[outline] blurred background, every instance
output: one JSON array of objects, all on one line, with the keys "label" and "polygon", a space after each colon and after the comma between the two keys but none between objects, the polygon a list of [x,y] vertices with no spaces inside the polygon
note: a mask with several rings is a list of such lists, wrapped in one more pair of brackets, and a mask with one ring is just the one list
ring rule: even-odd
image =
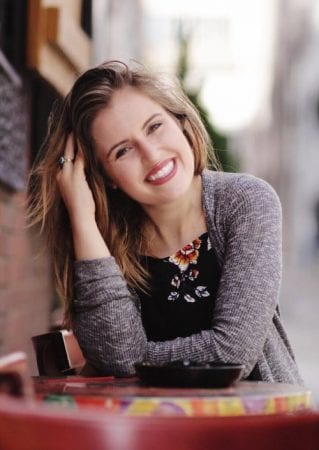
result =
[{"label": "blurred background", "polygon": [[319,402],[319,328],[316,323],[319,313],[319,74],[319,1],[313,0],[144,0],[0,0],[0,354],[22,349],[29,355],[32,373],[38,374],[30,337],[47,331],[55,325],[60,308],[53,286],[50,260],[45,253],[39,253],[40,244],[37,232],[26,227],[25,208],[27,175],[45,135],[48,115],[54,101],[67,93],[78,74],[86,69],[107,59],[136,60],[160,71],[179,75],[187,93],[200,110],[225,170],[247,172],[265,179],[277,190],[283,206],[284,270],[280,303],[283,317],[304,379]]}]

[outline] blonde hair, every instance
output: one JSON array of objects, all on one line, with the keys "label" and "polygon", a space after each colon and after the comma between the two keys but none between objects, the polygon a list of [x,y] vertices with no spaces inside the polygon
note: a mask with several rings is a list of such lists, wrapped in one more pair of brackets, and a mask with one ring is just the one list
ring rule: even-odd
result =
[{"label": "blonde hair", "polygon": [[32,225],[41,224],[41,231],[44,235],[52,258],[57,289],[65,305],[65,326],[71,326],[72,318],[73,275],[74,254],[71,228],[67,211],[57,189],[56,179],[59,157],[63,155],[67,137],[72,132],[74,137],[75,147],[79,142],[84,153],[87,181],[92,191],[96,206],[96,220],[100,231],[110,251],[121,269],[129,287],[147,289],[147,273],[140,263],[140,257],[147,248],[143,231],[147,221],[147,217],[140,205],[119,190],[114,190],[110,188],[106,175],[97,159],[91,132],[92,123],[99,111],[107,106],[115,91],[126,86],[134,87],[156,102],[180,121],[184,132],[194,152],[195,170],[194,175],[199,175],[208,164],[208,156],[212,167],[218,169],[218,163],[212,149],[209,138],[197,110],[184,93],[178,81],[152,73],[139,65],[131,67],[120,61],[110,61],[84,72],[76,81],[72,89],[62,102],[50,115],[47,134],[29,178],[29,204],[28,215]]}]

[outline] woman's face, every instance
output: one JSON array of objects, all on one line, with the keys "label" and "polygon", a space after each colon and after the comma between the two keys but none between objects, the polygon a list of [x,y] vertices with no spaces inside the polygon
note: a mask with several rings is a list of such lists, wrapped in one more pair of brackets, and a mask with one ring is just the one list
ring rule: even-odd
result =
[{"label": "woman's face", "polygon": [[188,141],[184,135],[179,121],[164,110],[161,106],[139,91],[131,87],[126,87],[115,91],[109,105],[99,112],[92,125],[92,133],[99,159],[107,175],[115,186],[146,208],[161,205],[174,201],[184,194],[190,189],[194,175],[194,156]]}]

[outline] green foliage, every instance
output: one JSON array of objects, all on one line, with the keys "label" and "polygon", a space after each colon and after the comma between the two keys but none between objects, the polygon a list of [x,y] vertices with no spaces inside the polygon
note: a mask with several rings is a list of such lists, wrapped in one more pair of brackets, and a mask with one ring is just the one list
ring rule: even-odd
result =
[{"label": "green foliage", "polygon": [[228,140],[227,136],[218,131],[211,121],[207,110],[202,103],[200,99],[200,87],[195,91],[190,91],[186,85],[186,80],[189,69],[188,55],[189,41],[189,36],[182,32],[179,34],[179,40],[180,48],[177,66],[177,75],[181,82],[185,93],[195,106],[199,112],[203,121],[203,122],[212,142],[214,151],[224,171],[235,172],[239,171],[239,163],[231,152],[228,147]]}]

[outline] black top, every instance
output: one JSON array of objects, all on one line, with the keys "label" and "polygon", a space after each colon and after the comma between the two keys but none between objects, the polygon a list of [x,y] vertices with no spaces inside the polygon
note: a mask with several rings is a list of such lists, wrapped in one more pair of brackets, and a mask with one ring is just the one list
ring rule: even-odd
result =
[{"label": "black top", "polygon": [[177,337],[185,337],[203,330],[210,329],[213,315],[214,303],[220,279],[220,270],[215,253],[213,250],[207,233],[205,233],[191,243],[186,245],[172,256],[161,259],[150,257],[144,257],[142,262],[151,274],[151,295],[138,291],[141,302],[142,319],[148,340],[155,341],[171,340]]}]

